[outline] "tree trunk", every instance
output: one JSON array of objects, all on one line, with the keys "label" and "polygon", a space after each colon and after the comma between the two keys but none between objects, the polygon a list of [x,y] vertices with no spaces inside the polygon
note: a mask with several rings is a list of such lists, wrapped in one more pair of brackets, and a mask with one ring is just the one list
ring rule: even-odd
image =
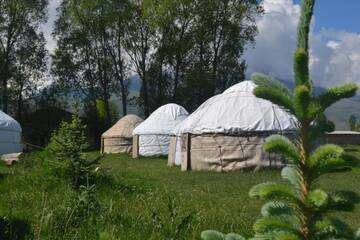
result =
[{"label": "tree trunk", "polygon": [[109,79],[107,79],[106,65],[103,69],[104,71],[104,77],[103,81],[104,81],[103,89],[104,93],[104,97],[103,102],[104,100],[105,114],[105,122],[106,128],[109,128],[111,125],[111,116],[109,100],[110,99],[110,95],[108,91],[108,87]]},{"label": "tree trunk", "polygon": [[127,115],[127,98],[125,90],[124,82],[122,79],[120,82],[121,86],[121,90],[122,106],[123,116]]},{"label": "tree trunk", "polygon": [[148,88],[145,69],[143,67],[143,75],[142,80],[143,84],[142,88],[144,101],[144,112],[146,119],[150,114],[149,100],[148,93]]},{"label": "tree trunk", "polygon": [[8,113],[8,88],[7,86],[8,80],[6,75],[8,74],[5,74],[4,79],[2,81],[2,103],[3,111],[4,113]]},{"label": "tree trunk", "polygon": [[[119,62],[118,60],[119,66],[119,70],[117,66],[115,67],[116,71],[118,71],[117,75],[118,75],[121,87],[121,91],[122,105],[123,116],[127,115],[127,95],[124,82],[124,69],[122,59],[122,55],[121,40],[120,35],[119,33],[118,42],[118,50]],[[115,60],[115,65],[117,65],[116,62],[116,60],[113,55],[113,60]]]},{"label": "tree trunk", "polygon": [[106,118],[105,120],[106,128],[109,128],[111,125],[111,117],[110,108],[109,97],[107,96],[108,94],[106,93],[104,98],[103,101],[104,99],[105,114],[106,114],[105,118]]},{"label": "tree trunk", "polygon": [[20,90],[18,94],[20,95],[18,95],[17,106],[17,119],[21,122],[23,114],[22,115],[23,111],[23,105],[22,90]]}]

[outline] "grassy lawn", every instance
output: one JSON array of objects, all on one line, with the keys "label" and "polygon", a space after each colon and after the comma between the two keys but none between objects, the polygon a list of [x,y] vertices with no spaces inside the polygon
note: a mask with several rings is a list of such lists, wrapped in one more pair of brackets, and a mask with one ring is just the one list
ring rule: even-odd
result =
[{"label": "grassy lawn", "polygon": [[[166,158],[142,158],[135,160],[126,155],[107,155],[101,160],[101,164],[107,174],[101,174],[96,183],[96,195],[100,206],[93,216],[84,219],[74,214],[77,196],[65,180],[58,176],[48,164],[48,157],[42,153],[32,153],[24,156],[24,160],[20,164],[10,167],[0,165],[0,239],[99,239],[99,233],[106,232],[113,239],[198,239],[202,230],[209,229],[215,229],[225,232],[237,232],[247,235],[251,235],[253,222],[258,218],[262,202],[248,198],[248,192],[252,185],[266,181],[276,181],[280,179],[278,170],[267,170],[256,172],[240,172],[226,173],[204,172],[181,172],[179,168],[166,167]],[[324,176],[318,184],[326,190],[349,190],[360,194],[360,167],[356,166],[352,171],[334,173]],[[360,207],[358,204],[352,213],[336,213],[355,229],[360,226]],[[352,155],[360,155],[360,147],[353,146],[348,148]],[[98,153],[89,153],[89,157],[96,157]]]}]

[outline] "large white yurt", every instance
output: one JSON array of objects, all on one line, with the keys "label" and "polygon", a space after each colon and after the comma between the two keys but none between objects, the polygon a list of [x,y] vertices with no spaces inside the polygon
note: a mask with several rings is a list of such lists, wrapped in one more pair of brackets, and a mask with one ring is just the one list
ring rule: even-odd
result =
[{"label": "large white yurt", "polygon": [[101,153],[132,153],[132,139],[133,141],[132,134],[133,130],[144,120],[133,114],[128,114],[122,118],[114,125],[112,127],[102,134],[101,139]]},{"label": "large white yurt", "polygon": [[137,157],[138,155],[145,156],[163,155],[167,155],[169,151],[170,137],[171,133],[176,126],[185,119],[189,115],[185,108],[179,105],[175,104],[167,104],[162,106],[156,110],[144,121],[138,126],[134,129],[133,134],[134,138],[133,143],[133,157]]},{"label": "large white yurt", "polygon": [[15,120],[6,114],[4,112],[0,111],[0,156],[6,154],[14,153],[18,153],[22,152],[21,134],[22,130],[20,124]]},{"label": "large white yurt", "polygon": [[297,127],[297,122],[295,118],[287,112],[271,102],[257,97],[252,93],[256,85],[251,81],[244,81],[231,87],[222,93],[209,99],[204,103],[175,129],[175,134],[181,138],[181,143],[174,143],[181,146],[182,153],[180,155],[181,161],[176,160],[175,163],[181,162],[182,170],[204,170],[229,171],[250,168],[257,168],[277,164],[275,157],[263,152],[262,146],[266,138],[270,135],[275,133],[280,134],[293,134]]}]

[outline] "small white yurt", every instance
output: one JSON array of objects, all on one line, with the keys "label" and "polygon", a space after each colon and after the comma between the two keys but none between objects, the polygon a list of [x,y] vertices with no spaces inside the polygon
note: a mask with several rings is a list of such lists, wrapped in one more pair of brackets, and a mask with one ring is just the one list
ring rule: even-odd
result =
[{"label": "small white yurt", "polygon": [[189,115],[185,108],[179,105],[175,104],[167,104],[162,106],[156,110],[144,121],[138,126],[134,129],[133,134],[134,138],[133,143],[133,156],[135,159],[138,155],[143,156],[167,155],[169,151],[170,137],[171,133],[176,126],[185,119]]},{"label": "small white yurt", "polygon": [[229,171],[250,168],[257,168],[277,164],[271,161],[271,155],[263,153],[262,146],[267,137],[272,134],[288,134],[293,133],[297,128],[297,122],[295,118],[287,112],[271,102],[257,97],[252,93],[256,85],[251,81],[244,81],[231,87],[224,92],[209,99],[177,127],[176,131],[176,135],[181,138],[181,161],[177,160],[177,163],[181,162],[182,170],[204,170]]},{"label": "small white yurt", "polygon": [[0,156],[5,154],[18,153],[22,152],[21,134],[22,130],[20,124],[15,120],[6,114],[4,112],[0,111]]},{"label": "small white yurt", "polygon": [[132,153],[132,139],[133,141],[132,134],[133,130],[144,120],[136,115],[132,114],[128,114],[122,118],[114,125],[112,127],[102,134],[101,139],[101,153]]}]

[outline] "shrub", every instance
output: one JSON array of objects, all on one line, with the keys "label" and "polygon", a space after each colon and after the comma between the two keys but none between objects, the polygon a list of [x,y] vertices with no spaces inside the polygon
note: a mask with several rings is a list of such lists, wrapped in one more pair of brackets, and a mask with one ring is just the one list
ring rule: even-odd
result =
[{"label": "shrub", "polygon": [[55,158],[56,168],[63,171],[71,180],[72,185],[77,189],[79,189],[80,185],[84,184],[91,173],[95,165],[99,159],[91,160],[86,159],[85,151],[89,145],[88,145],[85,133],[86,126],[82,122],[78,114],[74,114],[72,118],[71,122],[62,122],[59,129],[53,133],[49,144],[47,148]]}]

